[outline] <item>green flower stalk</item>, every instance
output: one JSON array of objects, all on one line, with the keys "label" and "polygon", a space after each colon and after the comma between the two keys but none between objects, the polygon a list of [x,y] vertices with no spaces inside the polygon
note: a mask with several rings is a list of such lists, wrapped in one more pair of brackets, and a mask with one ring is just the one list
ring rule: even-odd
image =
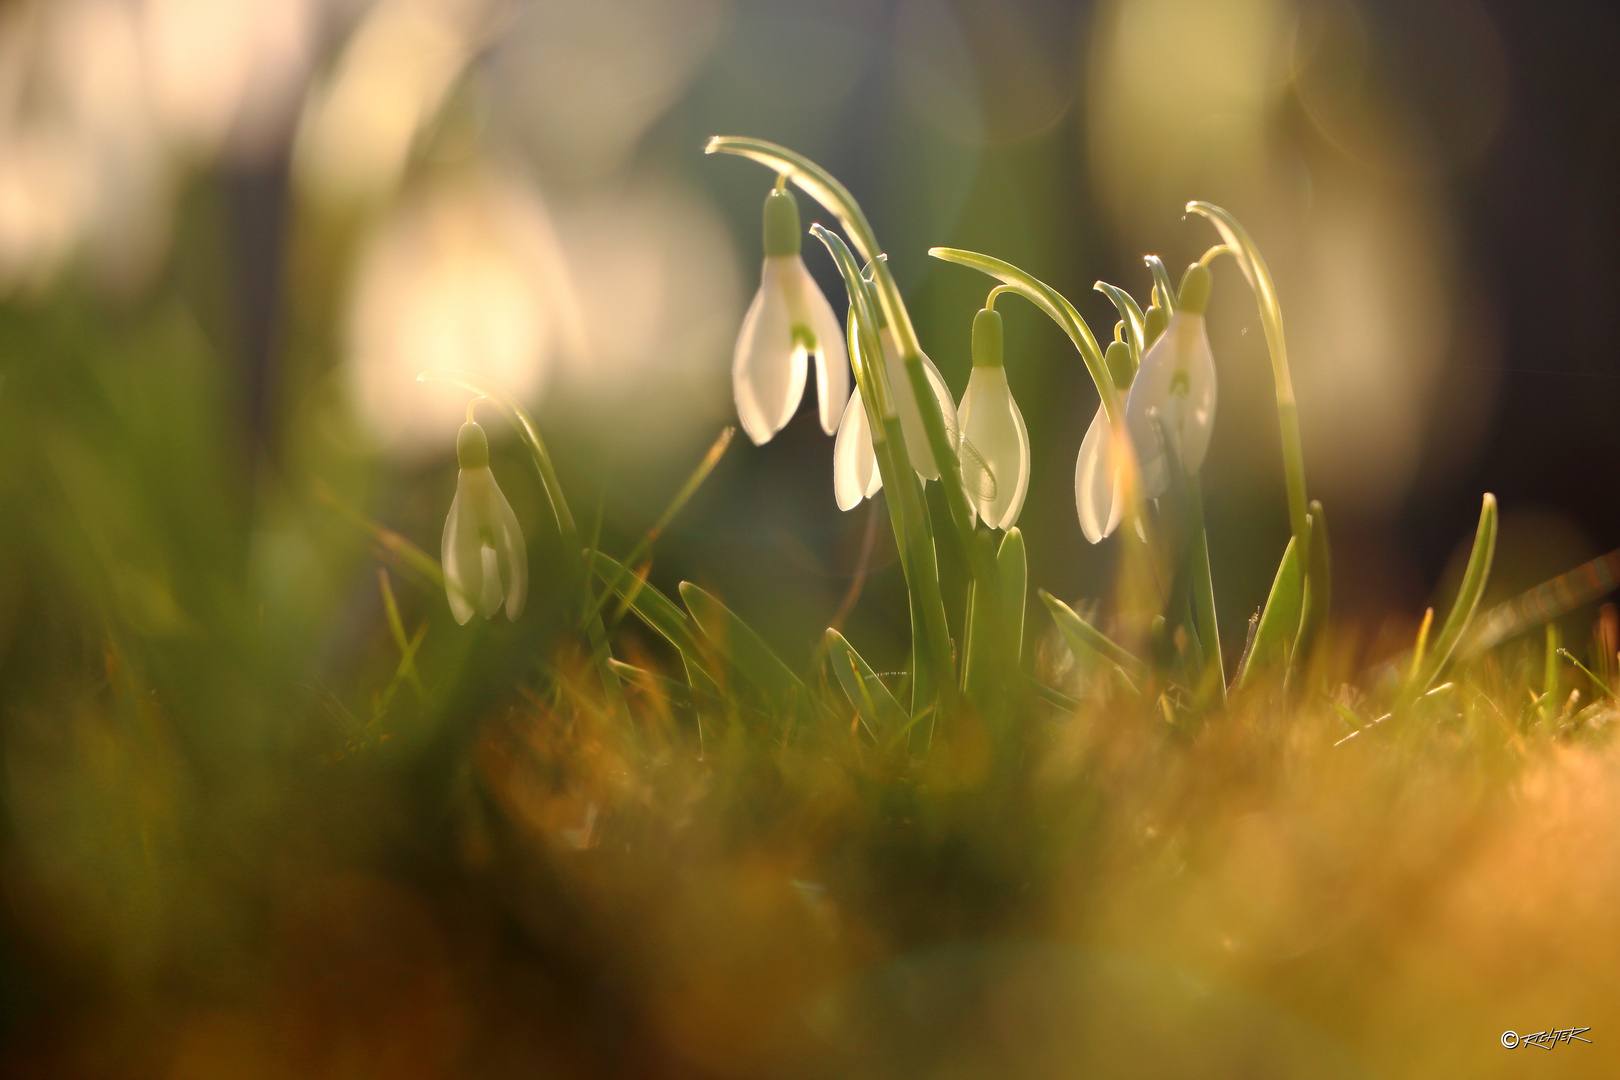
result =
[{"label": "green flower stalk", "polygon": [[467,421],[457,436],[458,483],[445,526],[441,553],[448,601],[457,623],[467,624],[476,612],[489,619],[504,605],[509,620],[516,621],[524,607],[529,586],[526,548],[520,525],[489,469],[489,449],[486,434],[476,422]]},{"label": "green flower stalk", "polygon": [[802,259],[800,220],[794,196],[780,185],[766,199],[764,210],[764,263],[759,288],[745,316],[735,348],[733,363],[734,396],[741,425],[756,445],[769,441],[790,420],[802,397],[810,358],[815,363],[820,422],[825,433],[833,435],[849,395],[849,360],[841,326],[828,301],[809,274]]}]

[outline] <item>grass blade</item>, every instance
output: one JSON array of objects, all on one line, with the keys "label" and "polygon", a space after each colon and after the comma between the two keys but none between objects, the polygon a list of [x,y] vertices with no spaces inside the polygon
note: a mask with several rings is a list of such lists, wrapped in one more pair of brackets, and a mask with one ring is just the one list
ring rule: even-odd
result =
[{"label": "grass blade", "polygon": [[1003,637],[1011,667],[1016,670],[1021,666],[1027,591],[1027,559],[1025,545],[1021,531],[1016,527],[1007,529],[996,558],[1003,622]]},{"label": "grass blade", "polygon": [[1116,668],[1132,683],[1146,679],[1150,673],[1148,665],[1091,626],[1068,606],[1042,588],[1038,594],[1051,613],[1057,627],[1079,659],[1092,654]]},{"label": "grass blade", "polygon": [[646,625],[669,641],[688,662],[703,667],[704,656],[698,628],[687,613],[655,587],[627,571],[621,564],[604,554],[597,553],[597,576],[605,582],[618,581],[613,590],[629,604],[629,608]]},{"label": "grass blade", "polygon": [[1310,542],[1309,555],[1306,564],[1305,585],[1300,626],[1293,653],[1295,670],[1308,660],[1326,625],[1331,603],[1331,557],[1325,513],[1319,500],[1311,500],[1308,518]]},{"label": "grass blade", "polygon": [[[637,567],[664,530],[695,493],[711,473],[729,446],[736,431],[735,426],[726,426],[659,517],[641,538],[622,562],[624,568]],[[585,617],[589,618],[599,612],[609,596],[613,594],[622,582],[617,575],[593,602]]]},{"label": "grass blade", "polygon": [[837,630],[829,628],[825,636],[825,647],[836,675],[846,695],[879,745],[885,745],[888,739],[906,725],[907,717],[904,710],[867,663]]},{"label": "grass blade", "polygon": [[1481,513],[1475,539],[1456,599],[1437,640],[1417,676],[1408,687],[1407,696],[1414,697],[1426,691],[1441,674],[1471,622],[1488,579],[1494,555],[1498,519],[1497,504],[1494,495],[1487,493],[1483,496]]},{"label": "grass blade", "polygon": [[760,636],[729,608],[711,594],[690,582],[681,582],[679,589],[687,609],[706,639],[742,675],[780,703],[807,700],[808,695],[804,684],[770,648]]},{"label": "grass blade", "polygon": [[1298,633],[1304,598],[1304,577],[1298,546],[1292,537],[1288,543],[1262,613],[1247,659],[1235,682],[1240,689],[1248,684],[1253,673],[1274,665],[1286,665]]}]

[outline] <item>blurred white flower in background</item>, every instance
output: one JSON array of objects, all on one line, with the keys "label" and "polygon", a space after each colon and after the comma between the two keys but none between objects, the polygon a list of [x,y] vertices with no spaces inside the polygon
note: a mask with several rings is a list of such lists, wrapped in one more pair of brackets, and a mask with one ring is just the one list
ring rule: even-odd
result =
[{"label": "blurred white flower in background", "polygon": [[510,171],[484,166],[429,179],[395,205],[360,252],[349,318],[349,383],[362,424],[378,442],[397,452],[426,454],[442,451],[454,431],[466,394],[447,386],[437,394],[414,381],[418,373],[429,368],[458,368],[487,377],[527,404],[538,400],[551,356],[560,344],[577,351],[581,340],[573,288],[544,202],[535,187]]},{"label": "blurred white flower in background", "polygon": [[299,99],[309,65],[319,11],[316,0],[144,0],[141,39],[149,70],[150,104],[159,129],[176,150],[198,156],[210,155],[223,144],[234,156],[258,157],[282,136]]},{"label": "blurred white flower in background", "polygon": [[526,546],[520,525],[489,469],[488,440],[479,424],[469,421],[461,426],[455,441],[459,466],[457,488],[446,521],[441,548],[447,598],[457,623],[467,624],[475,612],[489,619],[504,605],[510,622],[520,617],[527,598],[528,574]]},{"label": "blurred white flower in background", "polygon": [[475,38],[489,27],[491,5],[480,0],[380,0],[366,15],[350,37],[332,73],[309,94],[299,126],[295,149],[295,172],[302,190],[321,203],[337,206],[382,197],[392,192],[401,180],[418,135],[435,116],[472,55]]},{"label": "blurred white flower in background", "polygon": [[540,2],[515,7],[491,53],[491,86],[500,120],[552,180],[594,179],[622,167],[647,130],[683,93],[720,33],[722,8],[718,0],[592,0],[588,2]]},{"label": "blurred white flower in background", "polygon": [[0,296],[17,288],[42,288],[82,248],[95,279],[118,290],[140,285],[166,251],[172,213],[170,205],[186,164],[211,158],[222,149],[254,155],[276,136],[296,101],[308,62],[314,17],[310,0],[26,0],[0,8]]},{"label": "blurred white flower in background", "polygon": [[653,172],[557,204],[557,223],[578,301],[583,348],[566,350],[559,358],[560,389],[565,387],[586,421],[612,431],[616,448],[661,454],[672,442],[722,423],[730,409],[729,360],[744,301],[742,273],[731,235],[708,198]]}]

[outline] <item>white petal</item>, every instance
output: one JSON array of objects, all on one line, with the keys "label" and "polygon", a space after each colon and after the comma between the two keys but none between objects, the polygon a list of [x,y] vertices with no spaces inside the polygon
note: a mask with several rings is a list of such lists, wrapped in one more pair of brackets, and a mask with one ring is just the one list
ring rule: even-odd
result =
[{"label": "white petal", "polygon": [[1215,374],[1203,316],[1176,312],[1164,334],[1144,356],[1126,402],[1126,422],[1141,472],[1144,498],[1160,496],[1170,485],[1166,459],[1152,414],[1156,410],[1163,437],[1173,439],[1186,471],[1196,473],[1201,466],[1208,446],[1215,405]]},{"label": "white petal", "polygon": [[[891,387],[909,459],[920,476],[926,480],[939,479],[940,471],[927,438],[915,394],[895,337],[887,327],[881,335]],[[959,430],[954,402],[949,390],[931,359],[924,353],[921,357],[925,375],[934,391],[947,431],[953,442]]]},{"label": "white petal", "polygon": [[875,457],[862,397],[858,387],[847,402],[837,433],[834,449],[834,472],[835,498],[840,509],[846,511],[854,508],[862,499],[875,493],[881,486],[881,479],[875,466]]},{"label": "white petal", "polygon": [[519,524],[508,502],[491,475],[489,501],[490,519],[489,523],[505,598],[506,613],[510,621],[514,621],[520,616],[525,605],[528,588],[528,567],[525,541]]},{"label": "white petal", "polygon": [[1189,391],[1185,399],[1184,414],[1181,423],[1182,454],[1187,472],[1197,475],[1204,461],[1212,433],[1216,399],[1216,381],[1214,363],[1204,318],[1198,316],[1194,323],[1195,332],[1189,341],[1186,360],[1189,377]]},{"label": "white petal", "polygon": [[801,285],[801,306],[809,328],[817,338],[818,346],[813,355],[816,372],[816,381],[820,419],[824,432],[830,435],[835,433],[850,393],[850,362],[842,326],[822,291],[800,261]]},{"label": "white petal", "polygon": [[1028,434],[1009,389],[1004,367],[973,367],[959,413],[962,430],[961,458],[965,485],[977,511],[991,528],[1007,528],[1017,520],[1027,490],[1029,461]]},{"label": "white petal", "polygon": [[733,364],[734,396],[741,425],[756,445],[766,442],[787,423],[799,404],[806,376],[806,356],[802,347],[795,346],[784,281],[792,273],[791,258],[766,257],[760,287],[744,319],[735,349]]},{"label": "white petal", "polygon": [[485,545],[480,552],[483,577],[478,606],[478,612],[487,619],[494,615],[500,608],[502,601],[498,555],[494,548]]},{"label": "white petal", "polygon": [[1099,406],[1080,448],[1075,475],[1075,495],[1079,522],[1088,541],[1094,544],[1111,534],[1117,526],[1123,514],[1122,492],[1117,470],[1114,466],[1111,427],[1104,408]]},{"label": "white petal", "polygon": [[448,516],[441,548],[441,562],[445,577],[447,598],[456,622],[466,624],[475,612],[474,603],[481,595],[483,584],[483,565],[480,551],[482,544],[479,532],[479,508],[485,501],[481,475],[489,473],[487,469],[459,470],[457,488]]}]

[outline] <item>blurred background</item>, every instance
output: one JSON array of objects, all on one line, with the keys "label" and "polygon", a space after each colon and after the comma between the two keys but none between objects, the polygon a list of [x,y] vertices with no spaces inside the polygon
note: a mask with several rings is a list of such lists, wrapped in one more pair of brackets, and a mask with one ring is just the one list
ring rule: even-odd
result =
[{"label": "blurred background", "polygon": [[[178,995],[226,998],[265,977],[267,941],[299,941],[290,971],[314,971],[329,913],[364,910],[431,954],[413,973],[445,966],[414,899],[372,879],[310,877],[306,863],[406,865],[427,880],[448,870],[400,853],[448,829],[430,792],[456,789],[475,717],[525,676],[557,626],[542,574],[525,624],[456,629],[432,584],[384,558],[394,534],[436,553],[455,478],[452,447],[466,395],[415,383],[418,370],[460,366],[495,378],[535,410],[582,528],[621,554],[646,529],[732,414],[730,351],[760,270],[759,206],[773,178],[751,163],[700,153],[712,133],[787,143],[827,167],[861,200],[892,261],[926,348],[958,396],[967,383],[970,323],[989,282],[925,256],[931,244],[974,248],[1017,263],[1064,292],[1106,339],[1115,314],[1091,283],[1101,277],[1146,296],[1148,252],[1178,270],[1216,240],[1180,207],[1195,197],[1235,211],[1267,256],[1282,299],[1312,490],[1330,516],[1339,614],[1368,637],[1432,603],[1488,489],[1504,509],[1493,596],[1507,596],[1619,544],[1620,335],[1620,9],[1599,0],[1102,0],[782,0],[0,0],[0,900],[0,1061],[44,1075],[123,1075],[115,1055]],[[765,448],[738,443],[661,542],[653,581],[695,580],[722,596],[796,664],[847,599],[870,534],[871,570],[846,632],[880,667],[904,660],[905,594],[878,502],[839,513],[811,390],[793,423]],[[1230,263],[1219,265],[1210,322],[1221,396],[1204,480],[1216,590],[1234,656],[1288,535],[1269,363],[1253,301]],[[1086,545],[1073,506],[1073,458],[1097,403],[1077,355],[1044,317],[1005,301],[1008,368],[1034,447],[1023,519],[1032,581],[1071,601],[1104,595],[1116,544]],[[497,472],[541,566],[556,548],[520,448],[491,414]],[[393,602],[452,692],[431,709],[399,687],[385,613]],[[828,257],[812,241],[804,259],[840,312],[844,294]],[[389,738],[406,747],[371,772],[340,763]],[[441,985],[424,975],[392,1008],[429,1008]],[[827,216],[801,195],[805,223]]]}]

